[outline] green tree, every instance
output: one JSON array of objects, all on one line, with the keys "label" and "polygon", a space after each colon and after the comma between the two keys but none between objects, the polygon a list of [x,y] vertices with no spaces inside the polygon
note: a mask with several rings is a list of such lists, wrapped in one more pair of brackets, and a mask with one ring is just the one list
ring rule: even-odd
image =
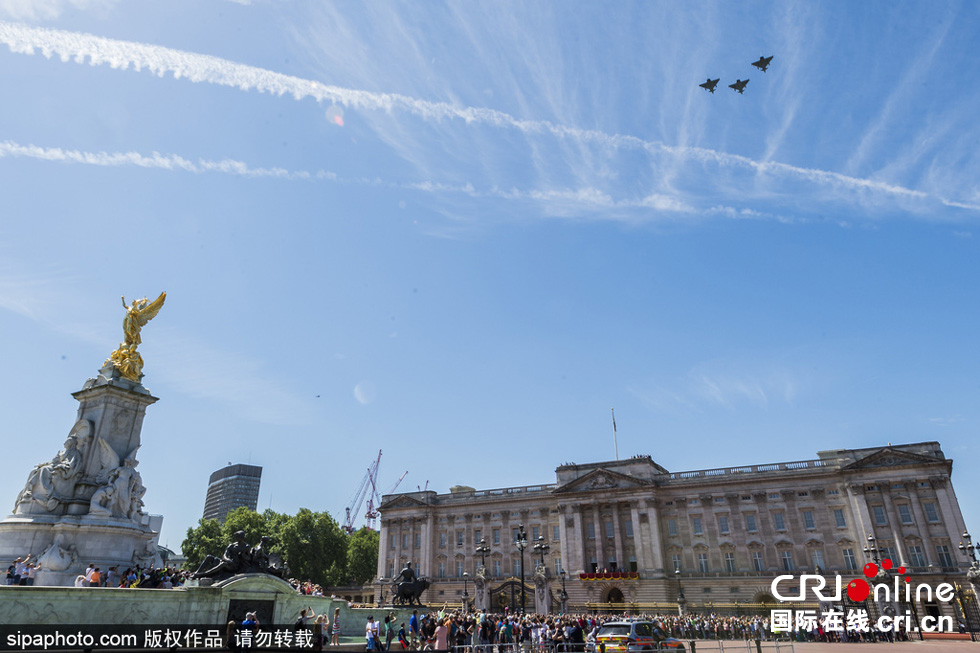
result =
[{"label": "green tree", "polygon": [[181,546],[182,553],[188,559],[184,565],[188,569],[196,570],[208,555],[221,555],[227,543],[223,537],[221,524],[217,520],[201,518],[197,527],[188,529],[186,537]]},{"label": "green tree", "polygon": [[347,537],[335,520],[327,512],[314,512],[303,507],[298,513],[283,524],[280,532],[282,553],[293,577],[314,582],[323,586],[339,584],[344,578],[346,567]]},{"label": "green tree", "polygon": [[372,580],[377,572],[377,568],[380,536],[377,531],[363,527],[349,537],[347,547],[347,576],[350,583],[356,585],[362,585]]},{"label": "green tree", "polygon": [[262,536],[272,536],[268,523],[264,516],[246,507],[239,507],[228,513],[222,526],[222,533],[226,544],[231,542],[234,534],[242,530],[245,534],[245,541],[250,545],[256,545]]}]

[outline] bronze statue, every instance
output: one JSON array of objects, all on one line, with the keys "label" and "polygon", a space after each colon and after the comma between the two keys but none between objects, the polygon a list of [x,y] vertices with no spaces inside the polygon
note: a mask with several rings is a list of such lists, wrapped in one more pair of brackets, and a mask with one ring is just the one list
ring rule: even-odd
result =
[{"label": "bronze statue", "polygon": [[270,553],[272,539],[267,536],[262,536],[259,543],[251,548],[245,541],[245,531],[238,531],[233,536],[234,540],[226,549],[224,555],[220,558],[211,555],[207,556],[193,576],[195,578],[210,578],[218,580],[227,578],[237,574],[254,573],[265,573],[282,578],[289,572],[278,555]]},{"label": "bronze statue", "polygon": [[416,604],[421,605],[420,596],[430,585],[428,580],[423,578],[419,578],[412,566],[411,561],[407,561],[405,566],[393,580],[393,585],[392,589],[393,593],[392,600],[393,604]]},{"label": "bronze statue", "polygon": [[142,375],[143,360],[136,347],[141,343],[140,329],[157,315],[161,309],[166,299],[166,292],[163,292],[157,299],[151,302],[144,298],[132,301],[131,305],[127,306],[123,295],[122,302],[126,312],[123,322],[124,341],[110,356],[106,361],[106,365],[113,365],[120,373],[125,378],[138,383]]}]

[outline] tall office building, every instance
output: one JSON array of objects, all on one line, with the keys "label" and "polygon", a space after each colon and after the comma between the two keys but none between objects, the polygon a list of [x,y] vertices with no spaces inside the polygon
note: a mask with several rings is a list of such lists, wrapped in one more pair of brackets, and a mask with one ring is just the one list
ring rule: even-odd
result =
[{"label": "tall office building", "polygon": [[228,513],[238,507],[247,507],[253,510],[257,507],[262,467],[244,464],[233,464],[216,471],[210,476],[203,516],[206,519],[215,519],[223,523]]}]

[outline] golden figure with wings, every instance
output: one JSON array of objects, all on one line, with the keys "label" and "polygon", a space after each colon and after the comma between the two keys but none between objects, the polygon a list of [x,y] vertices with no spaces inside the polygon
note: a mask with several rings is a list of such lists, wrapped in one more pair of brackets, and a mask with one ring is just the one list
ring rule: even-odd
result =
[{"label": "golden figure with wings", "polygon": [[105,363],[114,365],[123,377],[138,383],[142,375],[143,359],[137,351],[137,347],[141,342],[140,332],[142,327],[159,313],[166,299],[166,292],[163,292],[157,299],[151,302],[146,298],[133,300],[131,305],[127,306],[124,295],[121,300],[126,312],[123,322],[123,328],[125,341],[112,353]]}]

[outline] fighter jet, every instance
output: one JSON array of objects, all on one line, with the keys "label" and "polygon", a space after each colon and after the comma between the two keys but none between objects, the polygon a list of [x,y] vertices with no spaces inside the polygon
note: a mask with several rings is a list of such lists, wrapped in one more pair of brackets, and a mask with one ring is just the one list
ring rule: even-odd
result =
[{"label": "fighter jet", "polygon": [[773,58],[773,56],[765,57],[760,56],[760,59],[757,61],[752,63],[752,65],[758,68],[763,72],[766,72],[769,65]]},{"label": "fighter jet", "polygon": [[749,79],[743,80],[738,79],[735,83],[728,86],[741,94],[744,92],[745,87],[749,81]]},{"label": "fighter jet", "polygon": [[705,83],[699,84],[700,87],[705,89],[713,94],[716,86],[720,80],[720,78],[718,79],[712,80],[708,78]]}]

